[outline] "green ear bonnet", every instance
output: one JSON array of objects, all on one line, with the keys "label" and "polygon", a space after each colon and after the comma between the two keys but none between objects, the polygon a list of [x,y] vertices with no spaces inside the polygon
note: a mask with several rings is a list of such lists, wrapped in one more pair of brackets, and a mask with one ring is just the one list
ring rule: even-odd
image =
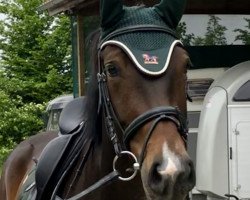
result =
[{"label": "green ear bonnet", "polygon": [[[130,58],[138,69],[142,72],[149,75],[160,75],[164,73],[168,67],[173,50],[176,45],[182,45],[181,41],[177,38],[175,31],[183,12],[183,9],[185,2],[184,0],[163,0],[161,3],[149,8],[142,6],[125,7],[117,0],[108,0],[111,1],[116,1],[117,10],[113,10],[106,5],[101,1],[102,27],[101,42],[100,50],[101,49],[108,45],[115,45],[121,48]],[[174,12],[179,8],[179,12]]]}]

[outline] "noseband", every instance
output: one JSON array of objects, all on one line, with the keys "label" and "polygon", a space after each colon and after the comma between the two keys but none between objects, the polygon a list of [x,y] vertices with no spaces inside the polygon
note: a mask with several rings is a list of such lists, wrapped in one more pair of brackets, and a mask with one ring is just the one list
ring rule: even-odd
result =
[{"label": "noseband", "polygon": [[146,136],[141,152],[139,159],[139,163],[141,167],[144,157],[144,156],[147,145],[150,138],[154,130],[154,129],[160,121],[166,120],[171,121],[177,126],[178,131],[180,134],[186,146],[187,136],[187,129],[184,117],[182,115],[177,107],[167,106],[159,106],[161,107],[156,107],[151,109],[137,117],[136,119],[131,122],[129,126],[125,129],[124,134],[124,142],[128,148],[129,142],[136,133],[136,131],[148,122],[153,120],[152,124]]}]

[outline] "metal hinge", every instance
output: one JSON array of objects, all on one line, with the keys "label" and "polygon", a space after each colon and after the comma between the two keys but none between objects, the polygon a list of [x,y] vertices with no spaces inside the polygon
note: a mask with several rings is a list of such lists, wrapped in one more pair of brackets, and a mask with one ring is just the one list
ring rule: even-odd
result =
[{"label": "metal hinge", "polygon": [[240,133],[236,128],[234,131],[235,135],[239,135]]},{"label": "metal hinge", "polygon": [[232,159],[233,155],[233,151],[231,146],[229,149],[229,159],[232,160],[233,158]]}]

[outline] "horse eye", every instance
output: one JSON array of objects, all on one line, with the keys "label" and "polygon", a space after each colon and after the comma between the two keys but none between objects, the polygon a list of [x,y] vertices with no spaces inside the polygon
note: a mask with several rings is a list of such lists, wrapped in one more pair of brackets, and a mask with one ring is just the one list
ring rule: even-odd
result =
[{"label": "horse eye", "polygon": [[113,77],[118,76],[119,71],[117,66],[116,66],[112,64],[109,64],[105,66],[105,70],[106,70],[109,76]]}]

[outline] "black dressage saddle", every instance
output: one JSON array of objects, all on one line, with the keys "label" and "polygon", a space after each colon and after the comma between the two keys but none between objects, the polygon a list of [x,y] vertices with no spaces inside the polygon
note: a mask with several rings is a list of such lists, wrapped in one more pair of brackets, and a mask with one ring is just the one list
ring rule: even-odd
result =
[{"label": "black dressage saddle", "polygon": [[45,148],[42,153],[40,157],[37,165],[37,169],[35,175],[36,188],[37,192],[35,200],[51,199],[53,193],[60,184],[63,178],[74,162],[79,155],[81,151],[88,151],[91,142],[86,138],[84,133],[85,131],[86,121],[84,113],[86,102],[86,97],[79,97],[69,102],[63,110],[60,116],[59,125],[59,136],[51,141]]}]

